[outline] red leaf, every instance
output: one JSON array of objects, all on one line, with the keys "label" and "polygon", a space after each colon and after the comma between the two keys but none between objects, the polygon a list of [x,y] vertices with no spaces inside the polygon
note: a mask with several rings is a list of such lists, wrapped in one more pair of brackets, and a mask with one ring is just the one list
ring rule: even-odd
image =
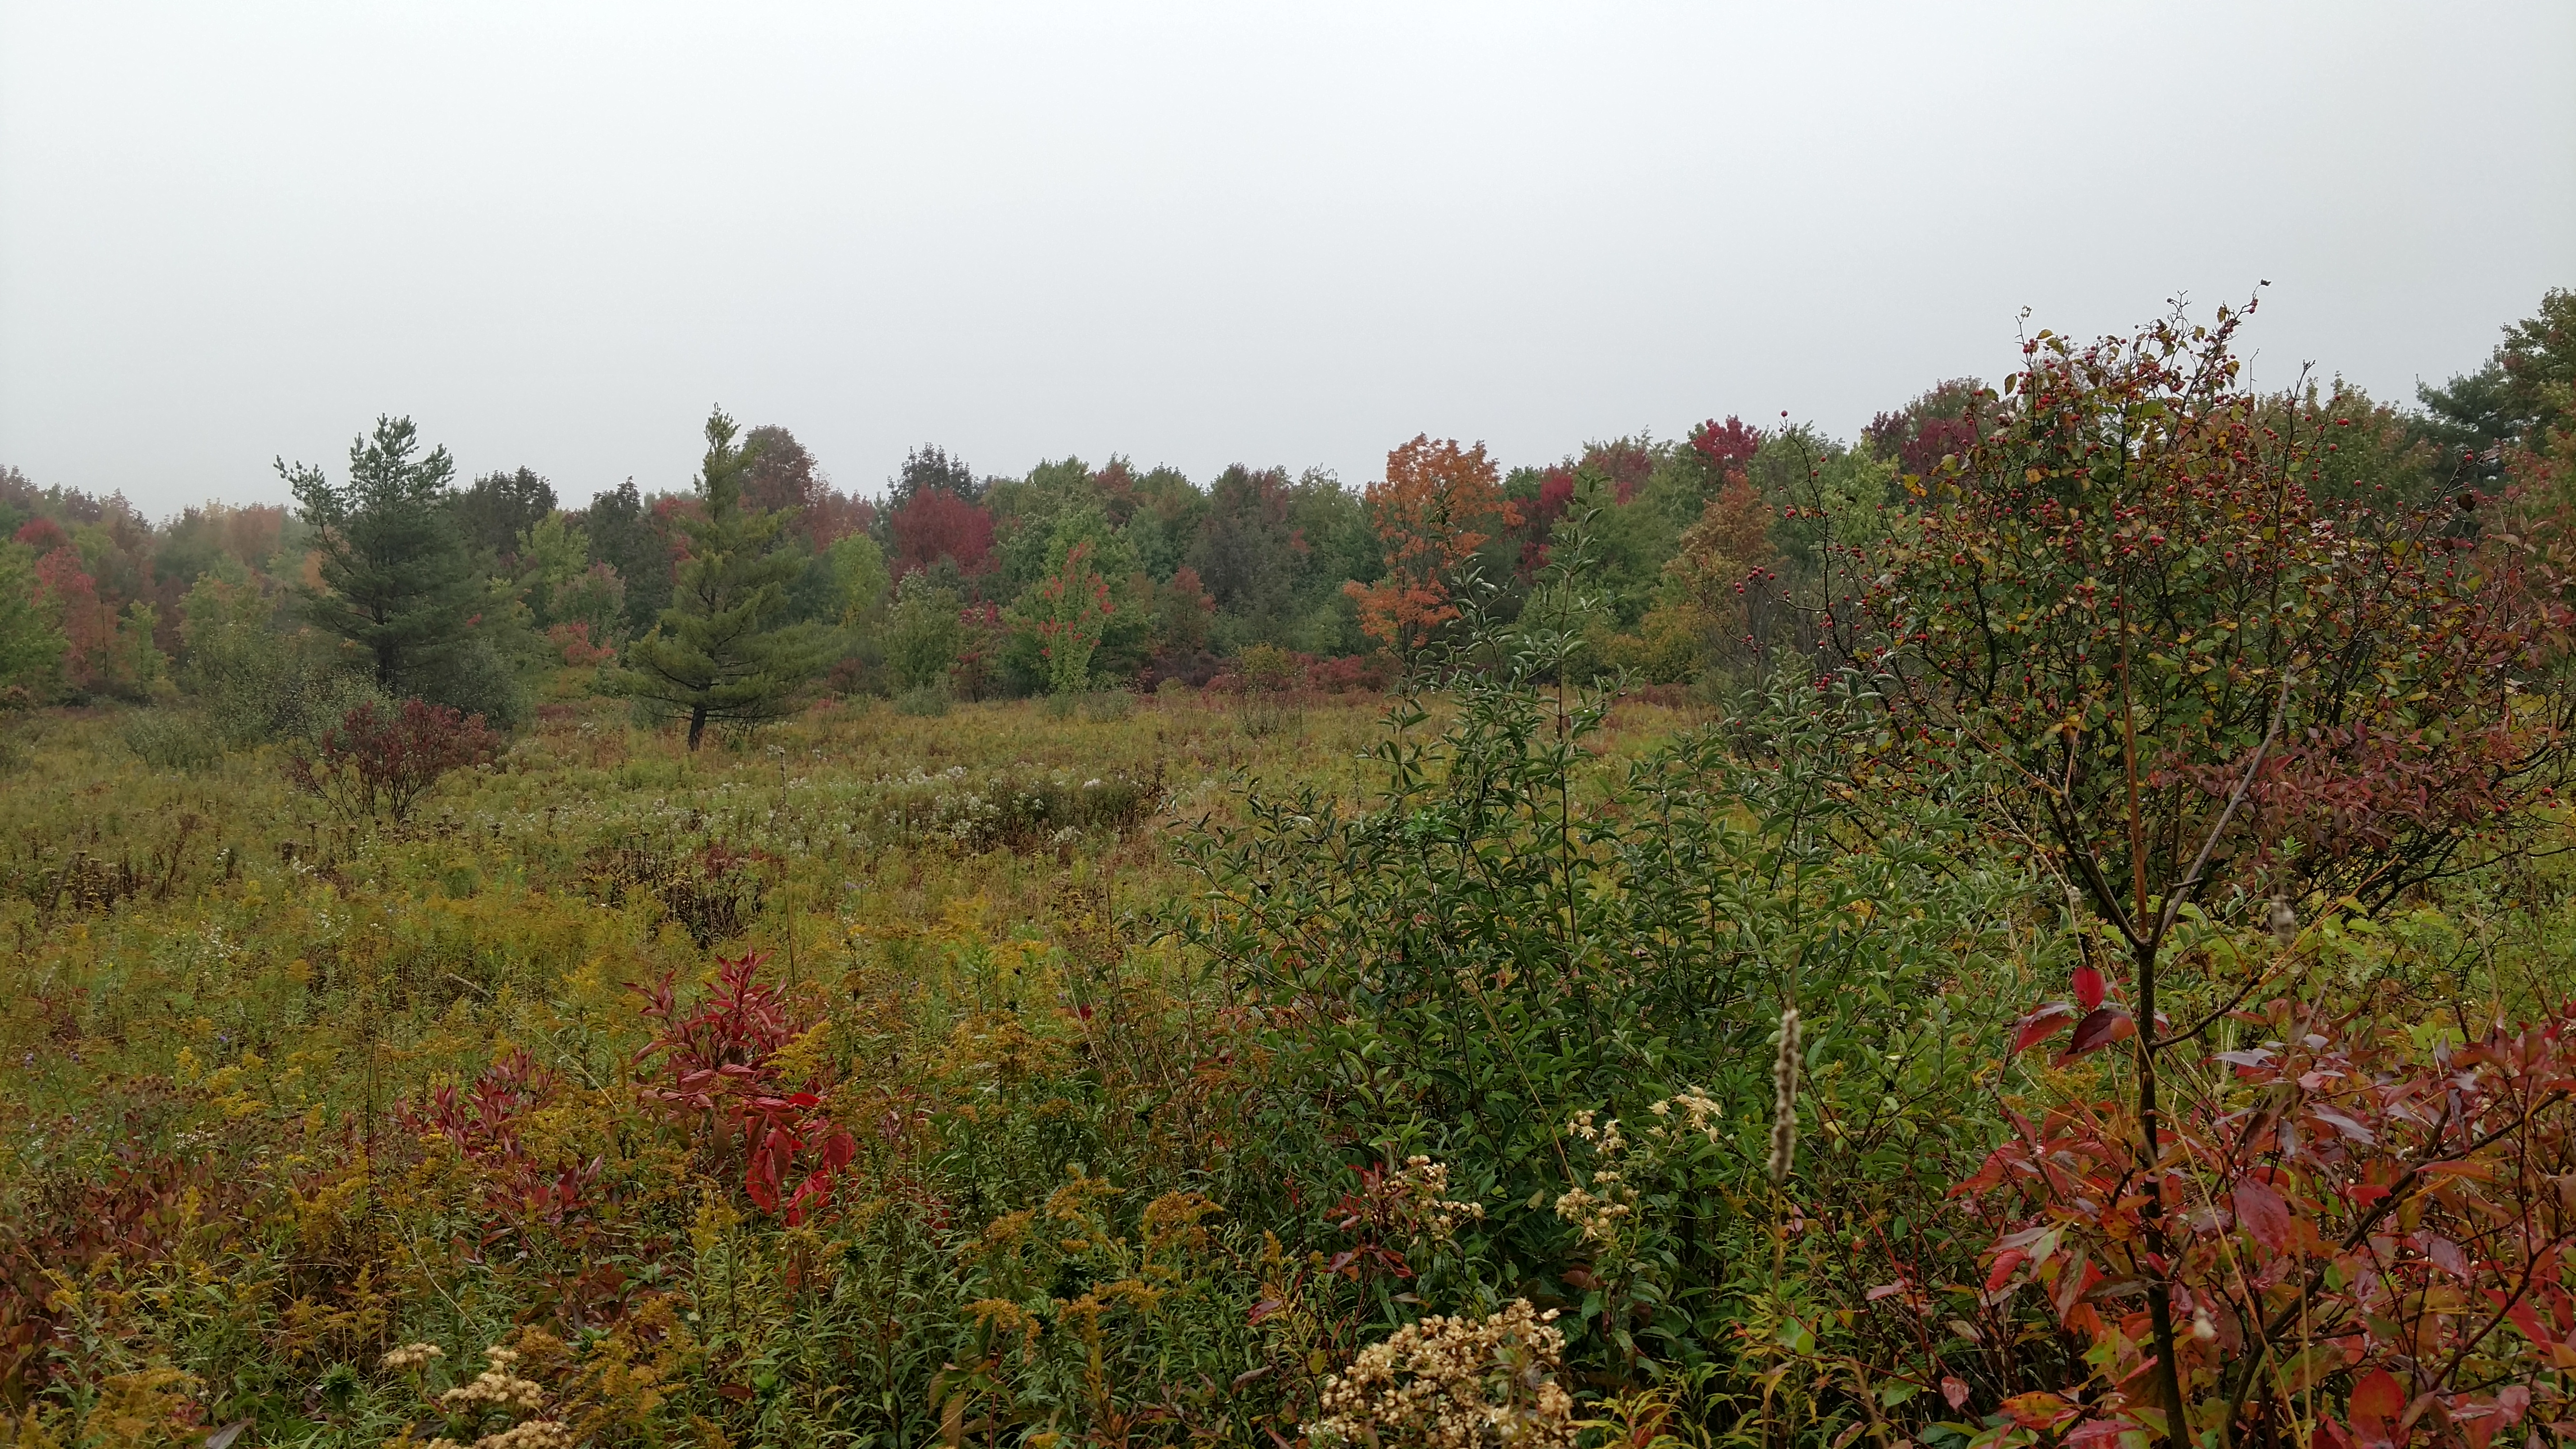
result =
[{"label": "red leaf", "polygon": [[2499,1416],[2506,1425],[2519,1422],[2531,1405],[2533,1394],[2528,1384],[2518,1384],[2501,1389],[2496,1396],[2496,1404]]},{"label": "red leaf", "polygon": [[2331,1109],[2319,1106],[2312,1106],[2308,1108],[2310,1114],[2334,1127],[2339,1133],[2353,1141],[2365,1145],[2376,1145],[2376,1136],[2369,1128],[2347,1116]]},{"label": "red leaf", "polygon": [[2422,1245],[2426,1255],[2438,1267],[2465,1284],[2471,1278],[2468,1260],[2458,1244],[2445,1237],[2429,1234],[2424,1236]]},{"label": "red leaf", "polygon": [[1985,1284],[1986,1291],[1993,1292],[2000,1290],[2016,1270],[2029,1256],[2020,1249],[2006,1249],[1998,1254]]},{"label": "red leaf", "polygon": [[[2506,1318],[2535,1346],[2545,1350],[2557,1342],[2556,1337],[2547,1331],[2528,1299],[2516,1299],[2506,1309]],[[2506,1295],[2498,1289],[2486,1289],[2485,1296],[2500,1306],[2506,1306]]]},{"label": "red leaf", "polygon": [[1941,1391],[1944,1398],[1955,1411],[1963,1408],[1969,1397],[1969,1389],[1962,1381],[1953,1376],[1945,1376],[1941,1381]]},{"label": "red leaf", "polygon": [[2090,1012],[2078,1025],[2062,1057],[2071,1058],[2131,1036],[2135,1031],[2135,1022],[2126,1010],[2115,1007],[2103,1007]]},{"label": "red leaf", "polygon": [[2273,1188],[2259,1179],[2248,1177],[2237,1182],[2233,1192],[2237,1224],[2259,1243],[2275,1252],[2286,1251],[2291,1223],[2288,1206]]},{"label": "red leaf", "polygon": [[2011,1053],[2016,1054],[2049,1037],[2073,1019],[2074,1008],[2066,1003],[2045,1003],[2021,1021],[2011,1048]]},{"label": "red leaf", "polygon": [[2355,1438],[2361,1449],[2390,1449],[2394,1445],[2398,1418],[2405,1406],[2406,1398],[2402,1386],[2384,1367],[2363,1377],[2354,1385],[2349,1402],[2349,1414]]},{"label": "red leaf", "polygon": [[2087,1013],[2096,1010],[2102,1005],[2105,993],[2105,982],[2099,970],[2088,964],[2078,966],[2073,973],[2073,984],[2078,1003]]},{"label": "red leaf", "polygon": [[2089,1449],[2116,1444],[2123,1434],[2135,1432],[2136,1426],[2117,1420],[2089,1419],[2067,1431],[2063,1443],[2067,1449]]}]

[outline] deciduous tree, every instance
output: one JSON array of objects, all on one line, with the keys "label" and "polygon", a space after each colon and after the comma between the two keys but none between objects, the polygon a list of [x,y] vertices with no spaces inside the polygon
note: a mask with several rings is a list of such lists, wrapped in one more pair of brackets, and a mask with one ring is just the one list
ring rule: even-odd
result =
[{"label": "deciduous tree", "polygon": [[1036,586],[1026,612],[1037,636],[1051,693],[1067,696],[1090,687],[1092,657],[1115,610],[1109,585],[1092,562],[1093,544],[1087,539],[1072,543],[1054,570]]},{"label": "deciduous tree", "polygon": [[[2369,910],[2417,883],[2513,849],[2515,824],[2560,774],[2572,716],[2557,677],[2566,610],[2524,578],[2515,546],[2455,535],[2448,508],[2328,511],[2314,499],[2335,421],[2301,404],[2275,411],[2242,389],[2230,344],[2244,313],[2224,311],[2206,328],[2179,317],[2086,347],[2042,331],[1999,397],[1980,397],[1969,443],[1917,485],[1923,511],[1884,548],[1826,543],[1825,619],[1885,703],[1898,774],[1978,807],[2064,881],[2085,969],[2075,1015],[2078,1048],[2126,1043],[2142,1171],[2166,1171],[2160,1063],[2264,979],[2224,980],[2198,923],[2293,909],[2312,892]],[[2166,1215],[2184,1206],[2149,1191],[2122,1269],[2144,1285],[2154,1389],[2139,1401],[2179,1411],[2190,1389],[2175,1374],[2180,1241]],[[2166,1019],[2176,986],[2192,987],[2197,1025]],[[2131,981],[2123,997],[2106,998],[2102,981],[2114,966]],[[2180,1418],[2166,1417],[2167,1443],[2187,1442]]]},{"label": "deciduous tree", "polygon": [[1517,523],[1518,511],[1501,497],[1498,471],[1481,442],[1469,447],[1420,435],[1389,453],[1385,478],[1364,491],[1371,520],[1384,549],[1385,573],[1376,584],[1347,583],[1344,590],[1358,603],[1363,630],[1390,647],[1409,654],[1427,643],[1439,626],[1458,614],[1450,596],[1453,573],[1500,527]]},{"label": "deciduous tree", "polygon": [[36,560],[24,544],[0,542],[0,691],[12,691],[11,697],[23,701],[50,700],[58,687],[66,641],[58,625],[38,606]]},{"label": "deciduous tree", "polygon": [[904,575],[896,587],[895,601],[884,636],[887,668],[897,688],[907,690],[930,688],[943,683],[957,658],[963,632],[956,595],[934,584],[928,574],[918,571]]}]

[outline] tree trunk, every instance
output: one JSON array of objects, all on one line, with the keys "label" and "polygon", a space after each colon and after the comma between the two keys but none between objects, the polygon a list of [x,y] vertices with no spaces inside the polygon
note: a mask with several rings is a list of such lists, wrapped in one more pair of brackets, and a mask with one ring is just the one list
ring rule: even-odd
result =
[{"label": "tree trunk", "polygon": [[703,705],[692,708],[687,738],[687,747],[692,753],[698,749],[707,718],[707,711]]},{"label": "tree trunk", "polygon": [[2149,941],[2136,949],[2137,1110],[2149,1186],[2149,1197],[2142,1213],[2146,1251],[2158,1261],[2149,1276],[2150,1329],[2157,1357],[2156,1377],[2170,1416],[2164,1441],[2174,1449],[2182,1449],[2191,1442],[2176,1356],[2176,1337],[2171,1307],[2172,1279],[2171,1245],[2163,1223],[2162,1178],[2157,1169],[2160,1157],[2160,1129],[2155,1048],[2157,945]]}]

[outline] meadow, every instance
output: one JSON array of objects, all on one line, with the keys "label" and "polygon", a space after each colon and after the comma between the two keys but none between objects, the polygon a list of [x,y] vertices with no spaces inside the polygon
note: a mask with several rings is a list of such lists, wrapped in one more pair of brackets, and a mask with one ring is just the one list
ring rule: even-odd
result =
[{"label": "meadow", "polygon": [[[1326,703],[1264,739],[1192,698],[1110,719],[1048,718],[1030,703],[967,706],[941,719],[841,707],[695,757],[600,701],[558,705],[495,767],[441,789],[402,830],[362,830],[288,788],[272,750],[230,755],[194,772],[154,771],[121,744],[115,717],[60,716],[23,733],[4,785],[13,995],[6,1019],[10,1389],[71,1383],[107,1402],[181,1393],[154,1362],[222,1363],[216,1404],[260,1403],[283,1438],[300,1415],[370,1443],[424,1414],[419,1401],[353,1371],[400,1342],[441,1341],[464,1364],[544,1303],[567,1331],[715,1263],[727,1318],[683,1337],[707,1367],[666,1365],[653,1397],[719,1423],[744,1402],[793,1413],[774,1390],[848,1349],[813,1342],[796,1312],[849,1246],[748,1232],[721,1152],[699,1164],[638,1113],[636,1054],[655,1034],[643,990],[675,975],[693,993],[718,959],[752,957],[781,1024],[867,1101],[876,1191],[841,1187],[845,1211],[902,1234],[898,1195],[965,1193],[975,1217],[1040,1206],[1072,1177],[1151,1198],[1224,1180],[1173,1098],[1201,1098],[1223,1000],[1141,939],[1149,916],[1188,891],[1158,832],[1174,820],[1232,811],[1245,773],[1346,784],[1373,711]],[[889,1425],[917,1412],[970,1300],[956,1297],[878,1344]],[[501,1145],[487,1119],[429,1149],[418,1134],[437,1088],[463,1088],[469,1116],[492,1063],[515,1062],[511,1104],[537,1136]],[[78,1359],[52,1363],[46,1340],[76,1326]],[[938,1292],[929,1281],[872,1285],[897,1297]],[[1005,1108],[1029,1121],[973,1125]],[[961,1265],[914,1263],[935,1281]]]},{"label": "meadow", "polygon": [[[1845,1437],[1856,1402],[1886,1438],[1973,1373],[2006,1385],[2065,1370],[2011,1303],[1981,1289],[1984,1226],[1937,1211],[2032,1098],[2083,1099],[2082,1067],[2014,1066],[2020,999],[2068,968],[2010,858],[1967,871],[1934,852],[1957,829],[1890,810],[1867,818],[1873,843],[1836,835],[1833,796],[1853,803],[1816,746],[1836,713],[1803,688],[1746,710],[1569,697],[1548,681],[1407,700],[1315,697],[1262,714],[1215,694],[1000,703],[914,717],[864,700],[691,751],[598,699],[550,703],[490,766],[450,773],[401,823],[342,817],[293,788],[273,746],[182,769],[148,766],[129,743],[149,715],[110,708],[26,717],[1,792],[12,1073],[1,1097],[7,1379],[20,1443],[189,1443],[242,1420],[257,1443],[1299,1442],[1367,1345],[1428,1311],[1508,1313],[1534,1281],[1579,1325],[1533,1377],[1534,1335],[1499,1341],[1527,1381],[1582,1394],[1532,1432],[1597,1438]],[[1379,867],[1332,827],[1401,818],[1477,855],[1477,833],[1416,792],[1506,738],[1529,775],[1516,805],[1476,787],[1525,847],[1592,811],[1626,812],[1678,766],[1720,819],[1651,814],[1625,839],[1588,826],[1599,973],[1571,973],[1559,1004],[1593,991],[1655,998],[1593,1004],[1662,1039],[1571,1040],[1582,1028],[1470,986],[1367,1027],[1230,966],[1337,918],[1384,941],[1428,902],[1400,883],[1363,906]],[[2324,982],[2375,1005],[2528,1010],[2558,992],[2569,899],[2559,871],[2399,913],[2331,920],[2302,940]],[[1774,982],[1747,980],[1720,998],[1709,966],[1792,951],[1806,980],[1806,1153],[1784,1195],[1762,1166],[1773,1151]],[[1546,930],[1526,898],[1451,904],[1441,933],[1462,953]],[[1541,1099],[1626,1099],[1638,1144],[1592,1112],[1535,1123],[1517,1087]],[[1732,950],[1671,920],[1726,895]],[[1704,964],[1641,975],[1624,968],[1670,950]],[[1787,796],[1820,834],[1777,828]],[[2438,1049],[2445,1035],[2418,1020],[2401,1039]]]}]

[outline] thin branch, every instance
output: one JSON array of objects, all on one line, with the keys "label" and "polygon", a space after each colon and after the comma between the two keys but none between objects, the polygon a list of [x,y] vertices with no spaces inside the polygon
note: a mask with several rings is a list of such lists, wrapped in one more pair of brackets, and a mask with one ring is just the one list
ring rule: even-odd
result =
[{"label": "thin branch", "polygon": [[2169,894],[2150,938],[2150,944],[2159,943],[2170,928],[2186,898],[2201,884],[2202,874],[2232,816],[2240,806],[2282,726],[2296,671],[2285,668],[2282,684],[2267,731],[2229,797],[2222,812],[2183,879]]}]

